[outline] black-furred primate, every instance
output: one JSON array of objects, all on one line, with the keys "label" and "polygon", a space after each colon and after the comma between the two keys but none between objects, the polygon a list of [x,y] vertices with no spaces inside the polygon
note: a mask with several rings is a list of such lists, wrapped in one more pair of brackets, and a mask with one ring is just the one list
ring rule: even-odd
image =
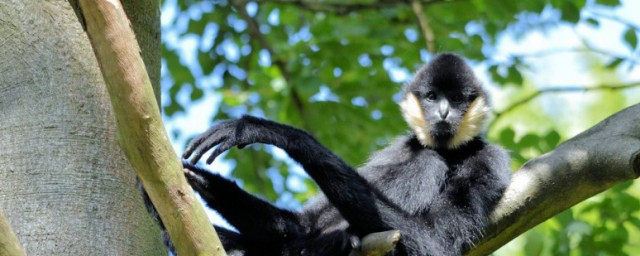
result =
[{"label": "black-furred primate", "polygon": [[289,156],[301,164],[323,193],[312,200],[299,213],[278,208],[240,189],[234,182],[186,163],[185,174],[193,188],[199,193],[211,208],[219,212],[238,232],[216,227],[227,252],[245,255],[347,255],[352,248],[351,237],[361,237],[370,233],[396,229],[401,231],[401,241],[390,255],[459,255],[471,247],[486,225],[490,213],[510,181],[509,159],[505,151],[499,147],[485,142],[482,135],[485,121],[489,111],[486,94],[471,69],[463,59],[453,54],[441,54],[417,72],[414,79],[404,86],[401,104],[402,115],[412,129],[410,133],[397,139],[389,146],[374,154],[367,163],[356,171],[306,132],[290,126],[250,116],[220,122],[191,142],[184,154],[184,158],[196,162],[208,151],[216,146],[206,163],[210,163],[221,153],[235,146],[240,148],[253,143],[271,144],[286,151]]}]

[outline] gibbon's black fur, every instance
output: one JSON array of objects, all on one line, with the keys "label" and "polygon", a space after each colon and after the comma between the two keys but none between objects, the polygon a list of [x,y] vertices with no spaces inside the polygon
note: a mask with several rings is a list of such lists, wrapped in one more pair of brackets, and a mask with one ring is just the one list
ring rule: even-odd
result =
[{"label": "gibbon's black fur", "polygon": [[183,156],[194,164],[208,151],[215,147],[206,163],[211,163],[218,155],[235,146],[241,148],[254,143],[270,144],[285,150],[289,156],[301,164],[323,193],[310,201],[300,213],[278,208],[242,190],[232,181],[189,164],[185,162],[185,174],[189,182],[211,208],[219,212],[238,232],[216,227],[227,252],[233,255],[348,255],[358,238],[371,233],[396,229],[401,231],[401,240],[389,255],[460,255],[471,247],[481,234],[488,220],[488,216],[510,181],[509,158],[503,149],[485,142],[482,135],[485,121],[488,114],[487,96],[473,72],[463,59],[453,54],[441,54],[417,72],[414,79],[403,87],[403,98],[400,103],[402,114],[412,130],[409,134],[398,138],[389,146],[374,154],[366,164],[356,171],[306,132],[290,126],[250,116],[220,122],[191,142]]}]

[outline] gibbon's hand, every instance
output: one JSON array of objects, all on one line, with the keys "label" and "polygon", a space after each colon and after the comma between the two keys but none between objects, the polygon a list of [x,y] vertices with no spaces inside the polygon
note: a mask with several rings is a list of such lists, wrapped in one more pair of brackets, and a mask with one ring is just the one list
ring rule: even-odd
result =
[{"label": "gibbon's hand", "polygon": [[185,176],[189,184],[193,187],[202,190],[206,189],[209,185],[207,180],[204,177],[203,173],[204,171],[198,168],[194,168],[190,169],[190,168],[185,166],[184,168],[183,166],[183,173]]},{"label": "gibbon's hand", "polygon": [[250,144],[261,142],[260,137],[261,132],[257,126],[257,124],[246,118],[242,118],[235,120],[225,120],[214,126],[190,142],[186,150],[183,155],[183,159],[187,159],[193,154],[190,163],[194,164],[208,151],[217,146],[205,162],[210,165],[220,154],[233,147],[236,146],[241,149]]}]

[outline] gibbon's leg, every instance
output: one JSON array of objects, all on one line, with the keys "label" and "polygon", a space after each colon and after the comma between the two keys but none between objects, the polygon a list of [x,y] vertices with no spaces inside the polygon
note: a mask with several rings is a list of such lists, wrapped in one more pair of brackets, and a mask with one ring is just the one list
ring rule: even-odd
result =
[{"label": "gibbon's leg", "polygon": [[[244,233],[238,233],[216,225],[214,227],[223,246],[228,255],[240,255],[247,256],[260,255],[264,256],[299,255],[313,256],[336,255],[347,255],[352,249],[350,242],[350,235],[341,230],[323,234],[313,232],[309,234],[303,234],[303,229],[298,222],[297,216],[291,217],[293,213],[279,209],[243,191],[232,182],[218,175],[209,173],[203,169],[185,165],[185,174],[195,190],[200,192],[204,200],[209,199],[208,204],[220,207],[220,202],[214,198],[210,190],[199,190],[223,184],[221,187],[230,186],[233,191],[228,190],[222,196],[236,199],[223,202],[227,204],[232,201],[240,205],[246,205],[236,209],[225,208],[230,215],[229,222]],[[172,254],[177,255],[175,248],[158,213],[140,182],[138,184],[147,210],[161,229],[164,244]],[[287,228],[291,228],[292,224],[297,231],[293,234],[281,231]],[[238,193],[242,196],[234,197]]]},{"label": "gibbon's leg", "polygon": [[216,174],[207,171],[201,168],[185,163],[184,173],[193,189],[197,191],[208,205],[219,213],[233,226],[240,232],[245,240],[251,243],[258,242],[263,242],[268,243],[276,241],[287,241],[302,236],[304,232],[296,213],[286,210],[278,208],[267,202],[241,189],[236,183]]},{"label": "gibbon's leg", "polygon": [[238,233],[216,225],[213,226],[217,232],[219,238],[224,248],[228,253],[231,251],[238,251],[245,252],[249,245],[246,242],[242,235]]},{"label": "gibbon's leg", "polygon": [[161,234],[165,247],[175,255],[176,253],[174,246],[164,225],[156,209],[141,183],[139,179],[137,179],[137,184],[143,198],[144,203],[148,213],[151,215],[153,219],[160,228],[161,230]]},{"label": "gibbon's leg", "polygon": [[[163,223],[157,211],[151,201],[148,195],[142,186],[141,182],[137,180],[138,186],[141,192],[146,209],[160,228],[164,245],[173,255],[177,255],[175,248]],[[225,228],[214,225],[215,231],[216,229],[218,235],[225,250],[233,250],[244,251],[246,247],[244,240],[241,234],[231,231]]]}]

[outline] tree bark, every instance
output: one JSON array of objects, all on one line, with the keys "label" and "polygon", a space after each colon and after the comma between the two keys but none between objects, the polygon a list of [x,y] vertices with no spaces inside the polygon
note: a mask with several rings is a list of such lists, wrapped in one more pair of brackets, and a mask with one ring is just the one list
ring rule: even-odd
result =
[{"label": "tree bark", "polygon": [[502,199],[492,215],[492,223],[486,231],[483,239],[467,255],[487,255],[529,229],[576,204],[619,183],[638,178],[640,174],[640,103],[617,113],[584,132],[565,142],[552,151],[529,161],[516,172]]},{"label": "tree bark", "polygon": [[[75,1],[0,0],[0,121],[0,204],[28,255],[162,255],[164,251],[157,228],[144,208],[140,194],[135,185],[135,174],[116,143],[115,122],[106,88],[82,23]],[[145,2],[125,5],[147,16],[139,19],[132,19],[140,37],[146,63],[154,85],[158,85],[160,47],[159,32],[159,1],[131,1],[124,2]]]}]

